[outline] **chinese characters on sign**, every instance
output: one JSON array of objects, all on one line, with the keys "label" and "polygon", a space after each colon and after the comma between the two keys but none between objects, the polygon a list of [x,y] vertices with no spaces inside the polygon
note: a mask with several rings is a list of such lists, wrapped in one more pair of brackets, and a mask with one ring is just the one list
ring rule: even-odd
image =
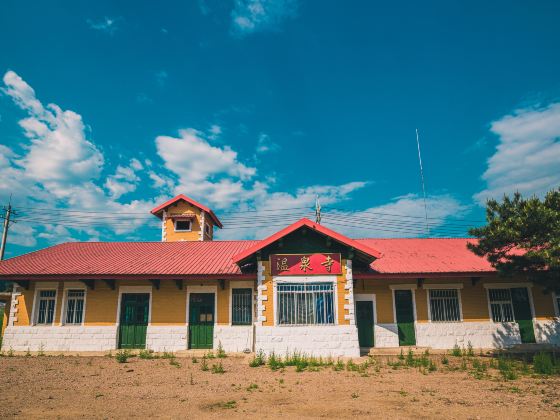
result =
[{"label": "chinese characters on sign", "polygon": [[341,266],[341,258],[340,254],[327,254],[318,253],[314,254],[272,254],[270,258],[272,275],[334,275],[342,273]]}]

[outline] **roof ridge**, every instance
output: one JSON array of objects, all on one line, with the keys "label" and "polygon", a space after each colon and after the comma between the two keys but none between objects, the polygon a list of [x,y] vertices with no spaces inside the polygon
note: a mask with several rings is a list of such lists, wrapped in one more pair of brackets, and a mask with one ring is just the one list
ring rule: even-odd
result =
[{"label": "roof ridge", "polygon": [[408,240],[412,239],[417,240],[445,240],[466,239],[477,239],[473,237],[430,237],[426,238],[412,237],[395,237],[397,238],[386,237],[380,238],[382,237],[374,237],[372,238],[357,238],[353,239],[358,241],[365,240],[401,240],[405,239]]}]

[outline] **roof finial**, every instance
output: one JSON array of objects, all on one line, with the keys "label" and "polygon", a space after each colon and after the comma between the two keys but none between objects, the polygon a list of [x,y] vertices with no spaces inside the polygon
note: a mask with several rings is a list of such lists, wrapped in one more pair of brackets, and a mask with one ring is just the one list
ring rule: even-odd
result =
[{"label": "roof finial", "polygon": [[315,213],[316,223],[319,224],[321,224],[321,207],[318,194],[317,196],[316,194]]}]

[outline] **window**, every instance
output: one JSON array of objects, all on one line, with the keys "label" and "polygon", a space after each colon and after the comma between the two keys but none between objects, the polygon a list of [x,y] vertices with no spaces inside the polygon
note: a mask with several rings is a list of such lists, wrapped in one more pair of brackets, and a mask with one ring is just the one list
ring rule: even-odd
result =
[{"label": "window", "polygon": [[251,325],[252,321],[252,289],[248,288],[242,289],[232,289],[232,325]]},{"label": "window", "polygon": [[39,290],[39,296],[37,305],[37,309],[36,324],[52,324],[54,320],[54,313],[56,298],[56,290]]},{"label": "window", "polygon": [[205,233],[208,235],[210,235],[210,226],[209,224],[205,224]]},{"label": "window", "polygon": [[458,289],[430,289],[429,292],[431,321],[440,322],[456,322],[461,320],[460,313]]},{"label": "window", "polygon": [[313,325],[334,324],[335,313],[334,306],[334,288],[332,283],[303,283],[299,284],[277,284],[278,324],[283,325]]},{"label": "window", "polygon": [[175,232],[191,231],[191,220],[175,220]]},{"label": "window", "polygon": [[494,322],[514,322],[514,317],[511,293],[510,289],[505,288],[503,289],[488,289],[491,310],[492,318]]},{"label": "window", "polygon": [[67,293],[66,307],[65,324],[81,324],[83,320],[84,304],[85,290],[68,290]]}]

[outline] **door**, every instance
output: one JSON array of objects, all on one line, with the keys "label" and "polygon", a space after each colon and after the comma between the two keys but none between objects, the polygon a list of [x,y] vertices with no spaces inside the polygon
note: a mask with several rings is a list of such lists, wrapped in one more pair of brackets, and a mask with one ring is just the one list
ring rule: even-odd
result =
[{"label": "door", "polygon": [[512,302],[515,319],[519,326],[522,343],[534,343],[536,342],[535,338],[532,312],[527,288],[524,287],[520,288],[512,288],[511,291]]},{"label": "door", "polygon": [[189,348],[194,349],[213,349],[213,344],[214,310],[214,303],[215,295],[212,293],[191,293],[189,301]]},{"label": "door", "polygon": [[356,301],[356,312],[358,332],[359,343],[360,347],[374,347],[374,322],[373,301]]},{"label": "door", "polygon": [[408,346],[416,344],[414,322],[414,314],[413,295],[411,290],[395,290],[394,293],[396,318],[398,331],[399,343],[400,346]]},{"label": "door", "polygon": [[120,322],[119,327],[119,348],[124,349],[141,349],[145,348],[146,342],[146,335],[149,313],[149,305],[150,295],[146,293],[124,293],[121,298]]}]

